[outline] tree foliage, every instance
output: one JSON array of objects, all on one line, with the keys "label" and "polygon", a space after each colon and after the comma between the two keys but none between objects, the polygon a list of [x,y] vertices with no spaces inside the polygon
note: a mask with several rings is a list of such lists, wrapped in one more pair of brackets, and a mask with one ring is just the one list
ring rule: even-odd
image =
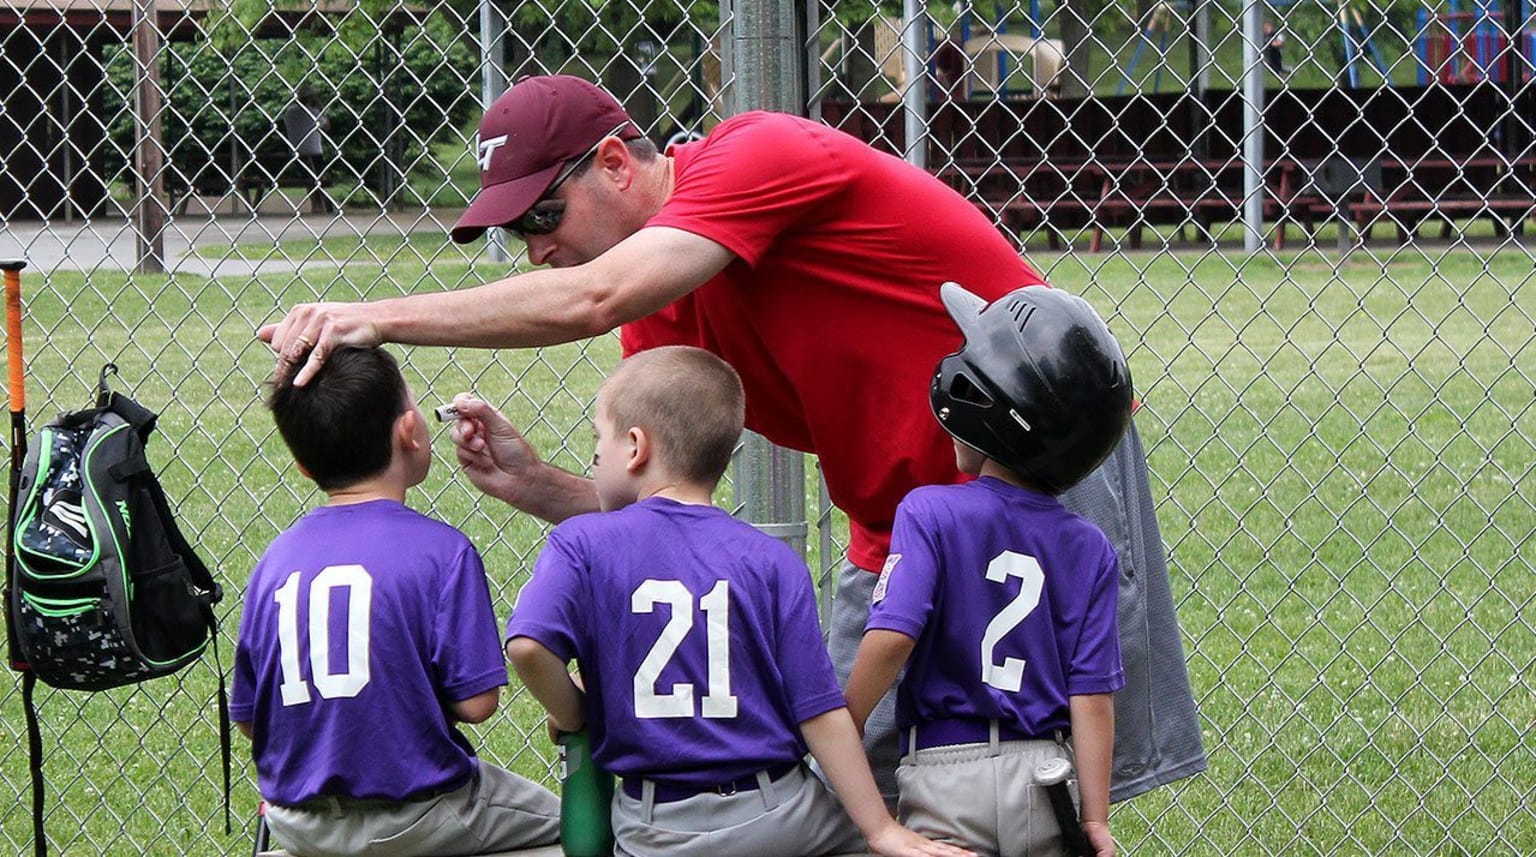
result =
[{"label": "tree foliage", "polygon": [[[349,13],[281,37],[259,38],[273,5],[262,0],[235,0],[206,22],[206,39],[166,46],[160,71],[167,102],[161,120],[173,180],[214,193],[227,189],[237,161],[264,154],[292,154],[282,127],[281,115],[304,88],[315,92],[329,121],[327,154],[337,175],[360,176],[375,191],[392,181],[383,161],[389,157],[404,171],[434,141],[455,133],[477,109],[474,84],[478,60],[452,17],[434,13],[420,19],[400,17],[398,3],[366,0]],[[107,57],[109,87],[124,106],[110,126],[110,137],[126,158],[130,158],[136,135],[131,109],[134,78],[132,53],[126,46]]]}]

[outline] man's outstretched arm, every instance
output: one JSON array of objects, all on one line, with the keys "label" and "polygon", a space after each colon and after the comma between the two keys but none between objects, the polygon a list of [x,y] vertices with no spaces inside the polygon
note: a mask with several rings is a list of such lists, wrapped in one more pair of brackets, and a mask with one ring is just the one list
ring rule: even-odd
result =
[{"label": "man's outstretched arm", "polygon": [[574,267],[530,271],[468,289],[414,295],[371,302],[301,304],[291,309],[282,321],[260,327],[256,336],[273,347],[280,363],[303,364],[294,382],[303,386],[335,348],[346,346],[366,347],[385,343],[503,348],[552,345],[591,337],[648,315],[687,294],[723,269],[735,257],[729,250],[711,240],[678,229],[657,227],[641,229],[592,261]]}]

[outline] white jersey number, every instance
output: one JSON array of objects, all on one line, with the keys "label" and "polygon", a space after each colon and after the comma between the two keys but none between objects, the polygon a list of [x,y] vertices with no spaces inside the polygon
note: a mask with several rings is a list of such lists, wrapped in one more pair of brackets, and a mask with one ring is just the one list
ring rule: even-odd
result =
[{"label": "white jersey number", "polygon": [[[633,680],[636,718],[690,718],[695,714],[693,683],[681,682],[674,684],[668,692],[658,692],[656,685],[661,673],[688,636],[694,625],[694,600],[692,594],[680,581],[647,579],[632,593],[631,608],[635,614],[652,614],[659,603],[671,607],[669,620],[642,662]],[[729,583],[721,579],[699,602],[705,621],[708,680],[707,694],[701,699],[701,715],[706,718],[735,718],[739,701],[730,691],[729,628]]]},{"label": "white jersey number", "polygon": [[994,651],[998,642],[1021,623],[1038,606],[1043,585],[1043,572],[1034,557],[1005,550],[988,564],[986,576],[989,581],[1003,584],[1009,577],[1021,579],[1019,594],[1001,610],[986,627],[981,643],[980,662],[981,681],[1004,692],[1016,692],[1021,689],[1023,673],[1026,663],[1025,659],[1006,657],[997,664]]},{"label": "white jersey number", "polygon": [[[313,684],[322,698],[348,698],[357,696],[370,680],[369,637],[372,579],[364,567],[353,564],[326,567],[310,582],[308,597],[309,662]],[[280,694],[284,707],[311,702],[309,687],[304,680],[299,662],[298,601],[300,571],[292,572],[272,597],[278,606],[278,634],[281,677]],[[333,589],[348,589],[345,649],[345,670],[332,673],[330,659],[330,615]]]}]

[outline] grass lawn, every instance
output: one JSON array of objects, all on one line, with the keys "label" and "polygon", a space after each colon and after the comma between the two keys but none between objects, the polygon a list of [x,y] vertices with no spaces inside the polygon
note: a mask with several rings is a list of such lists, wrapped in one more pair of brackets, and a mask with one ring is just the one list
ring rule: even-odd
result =
[{"label": "grass lawn", "polygon": [[[1315,253],[1255,256],[1182,253],[1115,256],[1029,254],[1054,284],[1089,297],[1125,343],[1144,405],[1137,418],[1147,446],[1212,770],[1117,807],[1112,822],[1126,854],[1536,853],[1536,820],[1531,815],[1536,716],[1530,677],[1536,642],[1523,616],[1530,604],[1536,513],[1521,485],[1536,463],[1531,415],[1536,345],[1532,256],[1522,250],[1396,249],[1388,245],[1338,263]],[[226,586],[223,664],[228,669],[244,578],[269,539],[318,497],[293,470],[258,396],[272,359],[250,332],[294,302],[320,295],[341,299],[458,286],[501,274],[505,267],[428,254],[430,268],[410,254],[297,274],[235,280],[64,273],[28,278],[30,412],[35,421],[86,403],[101,360],[119,363],[124,386],[163,415],[151,452],[185,524]],[[212,659],[178,677],[102,694],[41,692],[52,835],[62,853],[228,854],[245,850],[256,799],[247,746],[237,737],[236,836],[224,837],[220,815]],[[617,340],[605,336],[585,345],[520,352],[396,348],[418,397],[428,407],[469,388],[503,404],[540,449],[566,468],[582,469],[592,448],[585,412],[601,375],[617,358]],[[503,618],[539,549],[543,526],[480,499],[452,470],[451,444],[439,429],[437,467],[411,501],[466,530],[483,551]],[[550,748],[535,703],[517,691],[490,725],[470,730],[484,756],[553,782]],[[0,781],[18,799],[0,810],[0,836],[19,854],[31,837],[20,694],[0,690]]]}]

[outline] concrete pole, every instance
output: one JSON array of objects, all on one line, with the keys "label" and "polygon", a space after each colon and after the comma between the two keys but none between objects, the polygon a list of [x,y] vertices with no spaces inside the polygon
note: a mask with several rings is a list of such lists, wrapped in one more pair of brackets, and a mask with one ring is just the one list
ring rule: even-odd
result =
[{"label": "concrete pole", "polygon": [[1251,253],[1259,251],[1264,245],[1262,230],[1264,195],[1264,67],[1262,59],[1264,3],[1259,0],[1244,0],[1243,31],[1244,149],[1244,195],[1245,249]]},{"label": "concrete pole", "polygon": [[[796,4],[791,0],[739,0],[731,6],[729,40],[735,80],[726,107],[733,114],[758,109],[803,114],[806,101],[801,60],[802,48],[798,34]],[[802,557],[806,554],[808,528],[806,519],[804,455],[776,446],[755,433],[748,433],[735,464],[735,483],[744,518],[763,531],[784,541]]]},{"label": "concrete pole", "polygon": [[905,112],[906,161],[920,168],[927,168],[928,123],[927,118],[927,44],[928,22],[925,4],[920,0],[904,0],[902,43],[905,86],[902,95]]},{"label": "concrete pole", "polygon": [[159,74],[160,35],[157,24],[155,0],[132,0],[132,43],[135,60],[134,96],[136,135],[136,191],[133,218],[136,240],[136,273],[163,273],[165,269],[164,234],[166,211],[164,199],[164,152],[161,114],[163,103]]},{"label": "concrete pole", "polygon": [[[507,19],[494,0],[480,0],[479,9],[480,41],[482,52],[481,72],[483,108],[487,109],[508,88],[505,67],[505,35],[507,27]],[[498,227],[486,231],[487,255],[491,261],[501,263],[508,261],[505,233]]]}]

